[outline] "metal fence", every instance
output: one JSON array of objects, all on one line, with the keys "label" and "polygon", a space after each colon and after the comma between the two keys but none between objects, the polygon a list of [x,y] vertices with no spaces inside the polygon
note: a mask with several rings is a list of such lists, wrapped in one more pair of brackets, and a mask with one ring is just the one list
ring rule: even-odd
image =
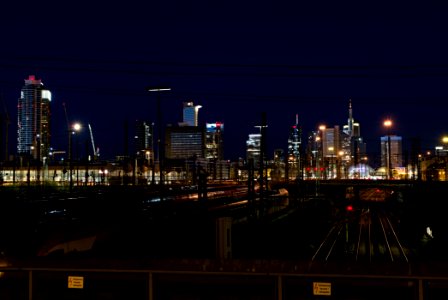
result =
[{"label": "metal fence", "polygon": [[217,299],[221,300],[234,299],[255,299],[259,300],[270,299],[410,299],[445,299],[448,292],[448,277],[438,276],[415,276],[336,274],[274,273],[254,270],[249,268],[245,271],[213,271],[126,269],[87,269],[65,268],[2,268],[0,282],[0,299],[5,300],[13,299],[17,300],[88,299],[139,299],[143,300],[162,299]]}]

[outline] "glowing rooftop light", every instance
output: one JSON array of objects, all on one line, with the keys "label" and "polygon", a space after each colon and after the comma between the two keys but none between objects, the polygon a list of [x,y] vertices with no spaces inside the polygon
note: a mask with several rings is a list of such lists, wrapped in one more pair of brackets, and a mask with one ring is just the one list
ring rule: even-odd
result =
[{"label": "glowing rooftop light", "polygon": [[81,129],[82,128],[80,123],[77,123],[73,124],[73,129],[76,131],[80,131]]}]

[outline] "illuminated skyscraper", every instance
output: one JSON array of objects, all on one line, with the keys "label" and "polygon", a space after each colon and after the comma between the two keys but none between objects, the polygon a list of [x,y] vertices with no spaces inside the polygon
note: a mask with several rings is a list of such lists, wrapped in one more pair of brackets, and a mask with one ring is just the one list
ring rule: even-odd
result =
[{"label": "illuminated skyscraper", "polygon": [[206,135],[205,154],[205,158],[209,160],[223,160],[223,142],[222,138],[224,130],[224,124],[219,122],[214,123],[206,123]]},{"label": "illuminated skyscraper", "polygon": [[349,117],[346,125],[343,126],[342,149],[344,153],[342,159],[345,165],[350,165],[357,164],[360,162],[360,158],[366,154],[366,145],[360,133],[360,124],[354,121],[353,114],[352,103],[350,98],[349,103]]},{"label": "illuminated skyscraper", "polygon": [[[390,135],[390,147],[388,147],[388,136],[381,136],[381,166],[388,168],[389,160],[389,154],[390,156],[391,169],[403,166],[402,165],[402,136]],[[390,148],[390,155],[388,152]]]},{"label": "illuminated skyscraper", "polygon": [[288,177],[295,179],[300,176],[301,172],[301,140],[302,130],[299,124],[298,120],[298,116],[296,113],[296,120],[295,125],[291,126],[288,139]]},{"label": "illuminated skyscraper", "polygon": [[249,160],[253,159],[254,167],[258,169],[261,157],[261,134],[257,133],[258,134],[249,134],[248,140],[246,142],[246,157],[248,162],[250,161]]},{"label": "illuminated skyscraper", "polygon": [[17,148],[18,154],[29,155],[36,159],[43,160],[44,157],[48,157],[50,146],[50,112],[51,92],[44,88],[42,81],[40,79],[36,79],[34,75],[30,75],[25,81],[25,85],[22,87],[20,97],[18,100],[18,127]]},{"label": "illuminated skyscraper", "polygon": [[360,127],[359,123],[355,122],[353,116],[353,112],[351,100],[350,98],[349,103],[349,117],[346,125],[343,126],[343,132],[349,136],[352,137],[356,137],[360,136]]},{"label": "illuminated skyscraper", "polygon": [[166,158],[171,159],[192,159],[193,157],[200,158],[204,158],[205,150],[205,128],[197,126],[186,126],[178,127],[168,126],[166,129]]},{"label": "illuminated skyscraper", "polygon": [[183,105],[183,123],[187,125],[188,126],[198,126],[198,115],[199,109],[203,106],[198,105],[194,106],[193,102],[184,102]]}]

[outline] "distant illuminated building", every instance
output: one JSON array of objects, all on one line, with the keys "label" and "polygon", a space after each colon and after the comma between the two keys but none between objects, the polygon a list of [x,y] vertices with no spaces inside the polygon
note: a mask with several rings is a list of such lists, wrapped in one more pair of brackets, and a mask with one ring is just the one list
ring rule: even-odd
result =
[{"label": "distant illuminated building", "polygon": [[442,145],[438,146],[435,147],[435,150],[436,156],[448,156],[448,136],[444,136],[441,141],[442,141]]},{"label": "distant illuminated building", "polygon": [[50,149],[50,105],[52,97],[51,92],[44,88],[42,81],[40,79],[36,79],[34,75],[30,75],[25,81],[25,83],[21,90],[20,98],[18,100],[18,111],[17,118],[18,126],[17,149],[18,154],[23,155],[29,155],[36,159],[42,160],[49,155]]},{"label": "distant illuminated building", "polygon": [[448,156],[448,148],[447,150],[445,146],[435,146],[435,151],[434,151],[436,156]]},{"label": "distant illuminated building", "polygon": [[366,145],[361,135],[360,130],[360,124],[354,121],[353,114],[352,103],[350,98],[349,103],[349,115],[347,123],[348,124],[343,126],[343,135],[341,139],[341,144],[343,153],[342,160],[345,165],[358,164],[360,160],[360,158],[365,156],[366,152]]},{"label": "distant illuminated building", "polygon": [[214,123],[206,123],[205,158],[209,160],[223,160],[223,140],[224,124],[219,122]]},{"label": "distant illuminated building", "polygon": [[[395,168],[402,167],[402,136],[390,135],[390,152],[391,168]],[[381,165],[387,168],[388,166],[389,153],[388,152],[389,147],[388,146],[388,136],[381,136]]]},{"label": "distant illuminated building", "polygon": [[290,128],[288,140],[288,161],[287,159],[288,167],[288,177],[294,179],[300,177],[301,173],[301,145],[302,141],[301,140],[302,130],[299,124],[298,120],[298,116],[296,113],[296,120],[295,125],[291,126]]},{"label": "distant illuminated building", "polygon": [[340,134],[340,130],[338,125],[335,125],[334,128],[325,128],[325,130],[322,130],[322,147],[323,157],[328,158],[334,157],[339,151],[341,147]]},{"label": "distant illuminated building", "polygon": [[253,159],[254,167],[258,169],[260,161],[261,153],[261,135],[262,134],[259,133],[255,134],[249,134],[248,140],[246,142],[246,157],[248,162],[252,159]]},{"label": "distant illuminated building", "polygon": [[355,136],[354,137],[360,136],[360,127],[359,123],[355,122],[353,116],[353,112],[351,100],[350,98],[349,103],[349,117],[346,125],[343,126],[343,132],[349,136],[351,137]]},{"label": "distant illuminated building", "polygon": [[323,163],[322,167],[325,168],[327,178],[331,179],[332,178],[336,178],[337,176],[338,159],[340,159],[338,156],[341,149],[341,133],[339,125],[335,125],[334,128],[326,128],[322,130],[321,137],[321,143],[322,143],[321,147]]},{"label": "distant illuminated building", "polygon": [[188,126],[198,126],[198,117],[199,109],[203,106],[198,105],[194,105],[193,102],[184,102],[183,105],[183,123]]},{"label": "distant illuminated building", "polygon": [[274,152],[274,163],[276,164],[280,164],[284,162],[284,153],[283,149],[275,149]]},{"label": "distant illuminated building", "polygon": [[184,126],[178,127],[168,126],[166,129],[166,158],[171,159],[190,159],[194,157],[199,158],[205,158],[205,131],[204,127],[200,126]]}]

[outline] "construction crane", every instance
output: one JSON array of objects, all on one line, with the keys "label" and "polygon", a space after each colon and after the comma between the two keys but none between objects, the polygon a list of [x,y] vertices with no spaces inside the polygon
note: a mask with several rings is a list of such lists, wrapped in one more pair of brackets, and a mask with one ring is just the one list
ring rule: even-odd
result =
[{"label": "construction crane", "polygon": [[90,124],[89,122],[88,126],[90,134],[91,142],[93,150],[94,158],[94,160],[98,158],[99,154],[99,149],[95,148],[95,146],[93,134],[92,129]]},{"label": "construction crane", "polygon": [[62,104],[64,109],[65,117],[67,126],[67,130],[70,131],[70,126],[68,117],[67,112],[66,105],[64,101]]}]

